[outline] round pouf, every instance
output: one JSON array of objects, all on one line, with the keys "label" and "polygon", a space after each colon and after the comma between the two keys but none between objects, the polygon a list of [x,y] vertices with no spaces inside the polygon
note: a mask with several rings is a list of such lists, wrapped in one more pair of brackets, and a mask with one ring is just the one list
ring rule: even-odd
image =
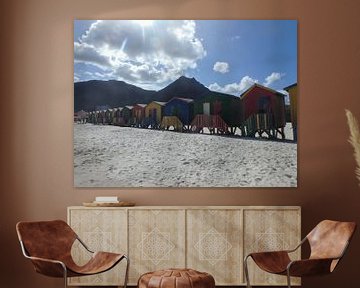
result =
[{"label": "round pouf", "polygon": [[212,275],[204,272],[200,272],[195,270],[189,269],[165,269],[167,270],[162,270],[151,272],[146,273],[141,276],[138,281],[138,288],[215,288],[215,281]]}]

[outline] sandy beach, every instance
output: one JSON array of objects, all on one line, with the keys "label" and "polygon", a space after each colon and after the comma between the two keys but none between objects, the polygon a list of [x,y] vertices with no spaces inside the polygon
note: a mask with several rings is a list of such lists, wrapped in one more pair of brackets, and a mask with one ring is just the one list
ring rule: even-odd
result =
[{"label": "sandy beach", "polygon": [[[214,135],[178,133],[175,132],[89,124],[74,124],[74,187],[297,187],[297,144],[287,142],[247,139],[232,137],[222,137]],[[291,133],[287,131],[287,136]]]}]

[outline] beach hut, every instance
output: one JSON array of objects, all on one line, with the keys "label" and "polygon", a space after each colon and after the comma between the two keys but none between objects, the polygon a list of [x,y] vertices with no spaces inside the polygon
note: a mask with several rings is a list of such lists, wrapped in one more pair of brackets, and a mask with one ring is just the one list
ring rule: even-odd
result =
[{"label": "beach hut", "polygon": [[98,111],[97,124],[105,124],[105,118],[106,110],[100,110],[102,111]]},{"label": "beach hut", "polygon": [[81,110],[79,111],[74,113],[74,122],[79,123],[86,123],[88,122],[88,118],[89,116],[88,112],[84,111],[85,110]]},{"label": "beach hut", "polygon": [[88,117],[88,122],[94,124],[95,124],[96,116],[95,111],[90,111]]},{"label": "beach hut", "polygon": [[116,107],[118,108],[114,108],[113,124],[116,125],[123,125],[124,123],[122,116],[122,109],[124,108],[120,107]]},{"label": "beach hut", "polygon": [[166,130],[170,130],[170,129],[174,131],[183,132],[184,128],[184,126],[177,116],[163,116],[160,128]]},{"label": "beach hut", "polygon": [[133,109],[133,106],[126,106],[122,109],[121,113],[124,123],[124,125],[131,126],[134,121],[133,122],[133,117],[132,113]]},{"label": "beach hut", "polygon": [[[234,134],[238,128],[242,131],[242,124],[244,119],[242,105],[241,101],[239,97],[218,93],[211,92],[206,96],[200,99],[195,101],[194,106],[194,112],[195,116],[192,125],[198,129],[203,125],[211,130],[216,129],[218,133],[229,133]],[[212,125],[209,127],[205,125]]]},{"label": "beach hut", "polygon": [[133,107],[133,112],[132,110],[134,122],[132,126],[139,127],[140,127],[145,117],[145,110],[146,104],[135,104]]},{"label": "beach hut", "polygon": [[152,101],[145,107],[145,118],[144,118],[142,126],[148,128],[148,127],[153,128],[159,128],[162,119],[164,108],[166,102]]},{"label": "beach hut", "polygon": [[284,129],[286,123],[285,110],[285,95],[277,91],[256,83],[240,95],[243,106],[244,112],[246,131],[246,136],[255,137],[256,132],[261,138],[264,133],[270,138],[277,138],[279,133],[283,139],[285,138]]},{"label": "beach hut", "polygon": [[113,124],[113,118],[114,112],[113,110],[115,109],[110,109],[110,108],[106,110],[105,113],[105,124]]},{"label": "beach hut", "polygon": [[289,94],[290,104],[290,116],[292,124],[293,133],[293,137],[294,141],[297,141],[297,83],[295,83],[291,85],[284,88]]},{"label": "beach hut", "polygon": [[[178,118],[181,122],[183,125],[184,130],[188,130],[192,120],[193,120],[194,114],[194,100],[192,99],[186,98],[182,98],[174,97],[164,105],[164,116],[168,116],[166,122],[170,124],[171,124],[171,121],[174,121],[174,125],[171,125],[172,126],[176,125],[178,128],[179,124],[177,121],[174,117]],[[171,117],[173,118],[168,118]]]}]

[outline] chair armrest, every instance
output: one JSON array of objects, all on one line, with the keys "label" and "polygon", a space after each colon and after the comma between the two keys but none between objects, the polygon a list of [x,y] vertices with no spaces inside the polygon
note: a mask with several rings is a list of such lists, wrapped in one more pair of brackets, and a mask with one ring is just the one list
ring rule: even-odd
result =
[{"label": "chair armrest", "polygon": [[294,252],[304,244],[307,240],[306,236],[305,238],[303,238],[299,244],[294,248],[289,250],[284,250],[289,253],[290,253]]},{"label": "chair armrest", "polygon": [[296,260],[289,263],[287,267],[287,270],[290,276],[297,276],[297,277],[317,275],[328,274],[332,272],[332,265],[333,261],[337,262],[339,258],[321,258],[317,259],[310,259]]},{"label": "chair armrest", "polygon": [[90,248],[80,239],[78,235],[76,235],[76,238],[87,251],[91,253],[96,253],[94,251],[90,250]]},{"label": "chair armrest", "polygon": [[20,241],[21,249],[22,247],[22,252],[25,258],[30,259],[34,266],[36,272],[49,276],[54,277],[66,277],[67,273],[67,269],[65,264],[61,261],[53,259],[48,259],[39,257],[31,256],[28,254],[26,250],[22,241]]},{"label": "chair armrest", "polygon": [[44,275],[54,277],[63,277],[67,275],[67,270],[66,266],[62,261],[50,259],[42,258],[38,257],[26,256],[26,258],[30,259],[34,266],[36,272],[37,272]]}]

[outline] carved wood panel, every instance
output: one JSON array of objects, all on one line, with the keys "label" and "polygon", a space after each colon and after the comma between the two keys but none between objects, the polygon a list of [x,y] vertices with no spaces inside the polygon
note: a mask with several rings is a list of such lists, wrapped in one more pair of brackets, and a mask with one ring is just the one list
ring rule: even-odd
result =
[{"label": "carved wood panel", "polygon": [[[124,253],[127,249],[127,215],[126,210],[121,210],[87,209],[85,210],[69,210],[68,220],[74,230],[88,247],[93,251],[103,251],[119,253]],[[111,270],[107,272],[91,276],[79,277],[73,277],[68,280],[70,285],[122,285],[124,280],[125,268],[125,261],[123,261]],[[76,263],[85,264],[90,257],[90,253],[84,249],[77,240],[72,247],[72,255]]]},{"label": "carved wood panel", "polygon": [[213,275],[217,285],[238,285],[242,283],[242,262],[243,257],[242,250],[242,210],[219,210],[221,209],[211,210],[187,210],[187,267],[195,267],[200,271],[205,271]]},{"label": "carved wood panel", "polygon": [[185,210],[152,210],[147,209],[143,210],[129,210],[129,256],[131,260],[131,267],[129,279],[130,283],[136,283],[141,274],[146,272],[168,268],[185,268]]},{"label": "carved wood panel", "polygon": [[[300,242],[301,233],[300,228],[300,210],[296,209],[292,210],[288,209],[269,209],[253,210],[249,209],[244,211],[244,255],[254,252],[284,250],[295,248]],[[253,285],[286,285],[286,277],[267,273],[263,271],[254,263],[252,259],[249,259],[249,271],[250,283]],[[300,249],[292,255],[293,258],[300,259]],[[292,278],[292,284],[300,284],[299,278]]]}]

